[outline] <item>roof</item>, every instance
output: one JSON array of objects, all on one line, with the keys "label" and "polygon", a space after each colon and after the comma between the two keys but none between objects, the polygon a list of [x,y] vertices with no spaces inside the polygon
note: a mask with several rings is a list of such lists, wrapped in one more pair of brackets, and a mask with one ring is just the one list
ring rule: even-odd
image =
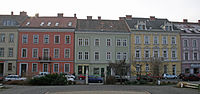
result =
[{"label": "roof", "polygon": [[183,32],[186,33],[191,34],[195,34],[193,33],[197,34],[200,34],[200,24],[199,23],[187,22],[173,22],[175,26]]},{"label": "roof", "polygon": [[28,20],[27,18],[25,22],[24,20],[24,23],[20,26],[23,28],[61,28],[74,29],[76,28],[77,18],[75,17],[29,17]]},{"label": "roof", "polygon": [[22,22],[23,24],[23,20],[24,22],[25,20],[28,16],[20,15],[0,15],[0,26],[1,28],[8,27],[19,27]]},{"label": "roof", "polygon": [[77,26],[77,31],[94,31],[109,32],[113,32],[111,31],[120,32],[129,32],[129,30],[127,24],[126,25],[125,21],[121,20],[107,20],[91,19],[78,19]]},{"label": "roof", "polygon": [[[123,20],[124,18],[125,20],[131,29],[137,29],[136,26],[138,23],[139,22],[141,21],[145,23],[146,25],[147,30],[162,30],[163,31],[162,25],[163,27],[166,23],[170,23],[170,24],[173,23],[167,20],[169,19],[152,18],[154,19],[148,18],[140,18],[134,17],[130,19],[126,19],[124,16]],[[173,30],[177,30],[177,28],[172,24]]]}]

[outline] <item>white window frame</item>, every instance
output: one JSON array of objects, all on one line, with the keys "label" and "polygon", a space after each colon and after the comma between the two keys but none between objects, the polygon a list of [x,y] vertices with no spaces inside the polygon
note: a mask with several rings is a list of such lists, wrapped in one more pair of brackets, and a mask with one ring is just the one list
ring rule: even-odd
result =
[{"label": "white window frame", "polygon": [[[106,41],[106,46],[111,46],[111,38],[107,38]],[[110,43],[110,45],[107,44]],[[108,40],[109,40],[109,41],[108,42]]]},{"label": "white window frame", "polygon": [[[65,44],[71,44],[71,35],[65,35],[65,40]],[[66,38],[69,37],[69,43],[67,43],[67,39]]]},{"label": "white window frame", "polygon": [[[167,36],[162,36],[162,44],[168,44],[168,37]],[[164,43],[164,37],[166,38],[166,43]]]},{"label": "white window frame", "polygon": [[[136,49],[135,52],[135,57],[136,59],[140,59],[141,57],[141,50],[140,49]],[[137,57],[137,51],[139,51],[139,57]]]},{"label": "white window frame", "polygon": [[[150,58],[150,50],[144,50],[144,58]],[[148,51],[148,57],[146,57],[146,51]]]},{"label": "white window frame", "polygon": [[[38,63],[32,63],[32,72],[38,72]],[[36,71],[33,71],[33,64],[36,64]]]},{"label": "white window frame", "polygon": [[[121,46],[121,39],[117,38],[116,41],[116,46],[118,46],[118,47]],[[119,42],[119,45],[118,44]]]},{"label": "white window frame", "polygon": [[[33,48],[32,51],[32,58],[37,58],[38,58],[38,53],[38,51],[39,53],[38,48]],[[37,51],[37,56],[35,57],[34,56],[34,49],[38,50]]]},{"label": "white window frame", "polygon": [[[144,38],[144,44],[151,44],[150,43],[149,36],[145,35]],[[146,42],[147,42],[148,43],[146,43]]]},{"label": "white window frame", "polygon": [[[198,44],[197,39],[193,39],[192,42],[192,46],[193,48],[197,48],[198,46]],[[196,47],[194,47],[194,41],[196,41]]]},{"label": "white window frame", "polygon": [[3,48],[2,52],[2,56],[0,56],[0,57],[4,57],[5,55],[5,48],[1,47],[2,48]]},{"label": "white window frame", "polygon": [[[189,46],[188,41],[188,39],[183,39],[183,47],[189,47],[187,46]],[[186,46],[185,45],[185,40],[186,42]]]},{"label": "white window frame", "polygon": [[[100,52],[98,51],[95,51],[94,54],[94,59],[95,61],[99,61],[100,59]],[[95,57],[96,53],[95,55],[96,52],[98,53],[98,59],[95,58],[96,56]]]},{"label": "white window frame", "polygon": [[[69,73],[70,71],[70,63],[65,63],[64,65],[64,73]],[[69,72],[66,72],[65,69],[66,71],[65,65],[69,65]]]},{"label": "white window frame", "polygon": [[[57,73],[59,72],[59,63],[54,63],[53,66],[53,71]],[[55,65],[58,64],[58,71],[55,71]]]},{"label": "white window frame", "polygon": [[[94,46],[101,46],[100,45],[100,38],[95,38],[94,41]],[[96,39],[98,39],[99,40],[99,44],[97,45],[96,44]]]},{"label": "white window frame", "polygon": [[[83,46],[84,42],[83,44],[84,40],[83,42],[84,39],[82,38],[78,38],[78,44],[79,46]],[[81,43],[81,44],[80,45],[80,43]]]},{"label": "white window frame", "polygon": [[[28,44],[28,34],[22,34],[22,44]],[[24,38],[23,40],[24,36],[27,36],[26,42],[24,42]]]},{"label": "white window frame", "polygon": [[[176,37],[177,36],[172,36],[171,39],[171,44],[176,44]],[[174,41],[175,43],[173,43],[173,39],[172,38],[174,37]]]},{"label": "white window frame", "polygon": [[121,55],[123,55],[123,61],[124,59],[127,60],[128,59],[127,54],[127,52],[125,52]]},{"label": "white window frame", "polygon": [[[28,53],[28,49],[26,48],[22,48],[21,51],[21,58],[27,58]],[[23,49],[27,50],[26,51],[26,55],[27,56],[23,57]]]},{"label": "white window frame", "polygon": [[[85,53],[84,51],[84,60],[88,60],[89,60],[89,53],[87,50]],[[88,53],[87,56],[88,58],[86,59],[86,52]]]},{"label": "white window frame", "polygon": [[[15,39],[14,40],[15,35],[12,33],[10,34],[9,35],[9,42],[12,43],[13,43]],[[10,36],[13,35],[13,37]]]},{"label": "white window frame", "polygon": [[[78,52],[78,57],[77,56],[78,60],[83,60],[83,56],[83,52]],[[82,53],[81,56],[79,53]],[[80,55],[81,57],[80,59],[79,57]]]},{"label": "white window frame", "polygon": [[[122,53],[118,52],[116,54],[116,60],[121,60],[121,54]],[[118,57],[119,57],[119,58],[118,59]]]},{"label": "white window frame", "polygon": [[[154,36],[153,39],[153,44],[159,44],[159,36]],[[155,40],[157,38],[157,43],[155,43]],[[155,37],[156,37],[156,38],[155,38]]]},{"label": "white window frame", "polygon": [[159,57],[159,49],[154,49],[153,52],[153,57],[155,57],[154,54],[155,56],[154,52],[157,51],[158,53],[158,59]]},{"label": "white window frame", "polygon": [[[171,49],[171,58],[173,59],[177,58],[177,52],[174,48],[172,51]],[[175,57],[173,57],[173,51],[175,51]]]},{"label": "white window frame", "polygon": [[[149,72],[149,64],[146,64],[145,67],[145,71],[148,72]],[[148,65],[148,66],[147,67],[147,65]],[[148,70],[147,71],[147,69],[148,69]]]},{"label": "white window frame", "polygon": [[127,39],[123,39],[122,44],[125,48],[127,45]]},{"label": "white window frame", "polygon": [[[54,58],[61,58],[60,57],[60,48],[54,48],[54,54]],[[56,52],[55,50],[58,49],[58,57],[56,57],[55,51]]]},{"label": "white window frame", "polygon": [[44,57],[44,49],[48,49],[48,58],[50,53],[50,52],[49,48],[43,48],[42,57]]},{"label": "white window frame", "polygon": [[[61,44],[60,43],[60,35],[54,35],[54,44]],[[59,36],[58,42],[59,41],[58,43],[56,43],[56,38],[55,40],[56,36]]]},{"label": "white window frame", "polygon": [[[111,60],[111,55],[112,57],[111,53],[112,52],[106,52],[106,60]],[[109,54],[108,55],[108,53],[109,53]],[[109,58],[108,59],[108,57],[109,57]]]},{"label": "white window frame", "polygon": [[[166,49],[165,48],[162,52],[162,57],[164,58],[168,58],[168,50]],[[164,57],[164,51],[166,51],[166,57]]]},{"label": "white window frame", "polygon": [[[89,46],[89,39],[87,38],[84,39],[84,46]],[[86,40],[88,40],[86,41]],[[86,44],[88,44],[86,45]],[[87,42],[87,43],[86,42]]]},{"label": "white window frame", "polygon": [[[14,52],[14,48],[8,48],[8,57],[13,57],[14,53],[13,52]],[[13,55],[10,55],[10,49],[12,49],[12,54]]]},{"label": "white window frame", "polygon": [[47,63],[43,63],[43,72],[45,72],[44,69],[44,65],[47,64],[47,72],[49,71],[48,67],[49,69],[49,64]]},{"label": "white window frame", "polygon": [[[46,34],[45,33],[43,43],[46,44],[49,44],[49,36],[50,35]],[[47,43],[45,43],[45,38],[47,37],[48,38]]]},{"label": "white window frame", "polygon": [[184,54],[184,58],[183,56],[184,60],[186,60],[185,57],[185,53],[188,53],[188,60],[190,60],[190,58],[189,53],[190,55],[189,51],[185,51]]},{"label": "white window frame", "polygon": [[[135,44],[141,44],[140,36],[138,35],[136,35],[135,38]],[[137,38],[138,36],[138,40]]]},{"label": "white window frame", "polygon": [[194,55],[194,53],[197,53],[197,60],[199,60],[198,56],[198,52],[196,51],[194,51],[193,54],[193,60],[195,60]]},{"label": "white window frame", "polygon": [[[39,42],[39,35],[33,35],[33,44],[38,44]],[[36,43],[35,40],[35,36],[37,36]]]},{"label": "white window frame", "polygon": [[[70,58],[71,53],[70,52],[71,52],[70,49],[71,48],[65,48],[64,53],[64,58],[69,58]],[[69,50],[69,56],[67,57],[67,55],[66,51]]]}]

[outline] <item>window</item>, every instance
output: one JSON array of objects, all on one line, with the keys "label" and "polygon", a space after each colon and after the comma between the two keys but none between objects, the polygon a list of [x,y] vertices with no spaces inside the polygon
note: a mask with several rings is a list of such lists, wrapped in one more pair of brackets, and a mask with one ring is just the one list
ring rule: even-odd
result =
[{"label": "window", "polygon": [[95,75],[99,75],[99,68],[94,68],[94,73],[93,74]]},{"label": "window", "polygon": [[78,66],[78,74],[82,74],[82,66]]},{"label": "window", "polygon": [[186,68],[185,71],[185,73],[190,73],[190,69],[188,68]]},{"label": "window", "polygon": [[13,57],[13,48],[8,48],[8,57]]},{"label": "window", "polygon": [[121,58],[121,53],[119,51],[117,54],[117,60],[120,60]]},{"label": "window", "polygon": [[27,48],[22,48],[22,58],[26,58],[27,56]]},{"label": "window", "polygon": [[140,36],[135,36],[135,44],[140,44]]},{"label": "window", "polygon": [[33,63],[32,66],[32,72],[37,72],[37,67],[38,67],[37,63]]},{"label": "window", "polygon": [[183,45],[184,47],[188,47],[188,40],[183,40],[184,45],[183,43]]},{"label": "window", "polygon": [[159,54],[157,50],[155,50],[154,53],[154,57],[158,58]]},{"label": "window", "polygon": [[47,26],[50,26],[51,24],[51,22],[48,22]]},{"label": "window", "polygon": [[54,64],[54,72],[59,72],[59,64]]},{"label": "window", "polygon": [[48,64],[43,64],[43,72],[48,72]]},{"label": "window", "polygon": [[43,58],[48,59],[49,57],[49,49],[48,48],[44,48],[43,51]]},{"label": "window", "polygon": [[89,58],[89,52],[85,52],[85,60],[88,60]]},{"label": "window", "polygon": [[135,56],[136,58],[140,58],[140,50],[136,50]]},{"label": "window", "polygon": [[172,65],[172,74],[175,75],[176,75],[176,65]]},{"label": "window", "polygon": [[66,63],[64,66],[64,71],[65,73],[69,73],[70,71],[70,64]]},{"label": "window", "polygon": [[144,52],[145,58],[149,58],[150,57],[149,50],[145,50],[145,54]]},{"label": "window", "polygon": [[162,44],[167,44],[167,38],[168,37],[164,36],[162,38]]},{"label": "window", "polygon": [[65,55],[64,53],[65,57],[64,55],[65,58],[70,58],[70,49],[68,48],[65,49]]},{"label": "window", "polygon": [[55,23],[55,26],[58,26],[59,24],[60,23]]},{"label": "window", "polygon": [[33,48],[32,52],[32,56],[33,58],[37,58],[38,56],[38,49],[37,48]]},{"label": "window", "polygon": [[41,22],[40,26],[43,26],[44,24],[44,22]]},{"label": "window", "polygon": [[99,39],[95,39],[95,46],[100,46],[100,40]]},{"label": "window", "polygon": [[117,46],[121,46],[121,40],[119,39],[117,39]]},{"label": "window", "polygon": [[83,57],[82,54],[83,56],[82,52],[78,52],[78,58],[79,60],[83,59]]},{"label": "window", "polygon": [[111,46],[111,39],[106,39],[106,46]]},{"label": "window", "polygon": [[188,54],[189,56],[188,52],[185,52],[184,55],[184,60],[189,60],[189,57]]},{"label": "window", "polygon": [[68,26],[72,26],[72,22],[70,22],[69,21]]},{"label": "window", "polygon": [[4,48],[0,48],[0,57],[4,57]]},{"label": "window", "polygon": [[12,71],[12,63],[8,63],[8,71]]},{"label": "window", "polygon": [[194,52],[193,55],[193,60],[198,60],[198,56],[197,52]]},{"label": "window", "polygon": [[14,41],[14,34],[9,34],[9,42],[13,43]]},{"label": "window", "polygon": [[47,44],[49,43],[49,35],[44,35],[44,43]]},{"label": "window", "polygon": [[176,51],[174,50],[172,50],[172,58],[176,58]]},{"label": "window", "polygon": [[149,44],[149,36],[144,36],[144,44]]},{"label": "window", "polygon": [[59,35],[55,35],[54,38],[54,42],[55,44],[59,44],[60,42],[60,36]]},{"label": "window", "polygon": [[111,58],[111,53],[110,52],[106,52],[106,60],[110,60]]},{"label": "window", "polygon": [[154,36],[154,37],[153,41],[154,39],[154,44],[159,44],[158,37],[159,36]]},{"label": "window", "polygon": [[197,40],[193,40],[192,43],[192,45],[195,49],[197,46]]},{"label": "window", "polygon": [[140,64],[136,64],[136,72],[140,72],[141,70],[141,65]]},{"label": "window", "polygon": [[149,72],[149,64],[146,64],[146,72]]},{"label": "window", "polygon": [[33,35],[33,43],[36,44],[39,42],[39,35]]},{"label": "window", "polygon": [[123,41],[123,46],[127,46],[127,40],[125,38]]},{"label": "window", "polygon": [[164,58],[168,58],[168,54],[167,50],[163,50],[163,56]]},{"label": "window", "polygon": [[99,57],[99,52],[95,52],[95,57],[94,55],[95,59],[94,57],[95,61],[98,61],[100,56]]},{"label": "window", "polygon": [[89,39],[84,39],[85,41],[85,46],[88,46],[89,44]]},{"label": "window", "polygon": [[22,43],[24,44],[28,43],[28,35],[27,34],[23,34],[22,37]]},{"label": "window", "polygon": [[66,35],[65,38],[65,42],[66,44],[70,44],[71,42],[71,36],[70,35]]},{"label": "window", "polygon": [[164,73],[167,73],[168,67],[167,69],[167,65],[164,65]]},{"label": "window", "polygon": [[54,58],[59,58],[60,51],[59,48],[55,48],[54,51]]},{"label": "window", "polygon": [[83,39],[78,39],[79,46],[83,46]]},{"label": "window", "polygon": [[123,53],[123,59],[126,60],[127,60],[127,53]]},{"label": "window", "polygon": [[0,34],[0,42],[5,42],[5,34]]},{"label": "window", "polygon": [[171,37],[171,44],[176,44],[176,37]]}]

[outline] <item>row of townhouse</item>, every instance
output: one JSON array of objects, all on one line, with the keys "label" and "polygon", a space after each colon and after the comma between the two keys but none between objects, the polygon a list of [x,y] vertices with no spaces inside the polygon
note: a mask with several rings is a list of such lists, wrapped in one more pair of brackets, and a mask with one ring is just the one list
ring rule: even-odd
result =
[{"label": "row of townhouse", "polygon": [[10,15],[0,15],[0,75],[17,74],[23,76],[31,76],[41,73],[39,72],[60,73],[68,73],[78,75],[82,75],[86,74],[86,69],[89,69],[89,75],[96,75],[103,76],[106,71],[108,75],[112,74],[112,69],[108,67],[110,62],[114,62],[125,59],[127,64],[128,63],[132,64],[131,69],[129,74],[135,75],[140,72],[141,74],[151,73],[151,65],[150,61],[152,57],[162,58],[161,63],[162,66],[161,73],[177,74],[182,73],[199,73],[200,69],[200,46],[200,40],[198,37],[200,33],[200,22],[196,23],[190,23],[185,20],[182,22],[171,22],[166,19],[155,18],[154,16],[147,18],[136,18],[131,15],[126,15],[126,17],[120,17],[119,20],[102,20],[100,16],[96,19],[92,19],[92,16],[87,16],[87,19],[77,19],[76,14],[72,17],[64,17],[62,13],[58,13],[58,15],[54,17],[46,16],[42,17],[37,14],[33,17],[29,17],[26,12],[20,12],[20,15],[14,15],[12,11]]}]

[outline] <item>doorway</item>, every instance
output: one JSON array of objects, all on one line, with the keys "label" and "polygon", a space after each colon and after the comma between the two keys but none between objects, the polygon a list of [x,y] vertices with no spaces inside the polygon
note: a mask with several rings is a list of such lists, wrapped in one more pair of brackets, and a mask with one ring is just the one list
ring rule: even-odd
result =
[{"label": "doorway", "polygon": [[3,76],[4,64],[5,63],[0,63],[0,76]]},{"label": "doorway", "polygon": [[21,76],[24,77],[28,75],[26,75],[27,73],[27,64],[21,64]]}]

